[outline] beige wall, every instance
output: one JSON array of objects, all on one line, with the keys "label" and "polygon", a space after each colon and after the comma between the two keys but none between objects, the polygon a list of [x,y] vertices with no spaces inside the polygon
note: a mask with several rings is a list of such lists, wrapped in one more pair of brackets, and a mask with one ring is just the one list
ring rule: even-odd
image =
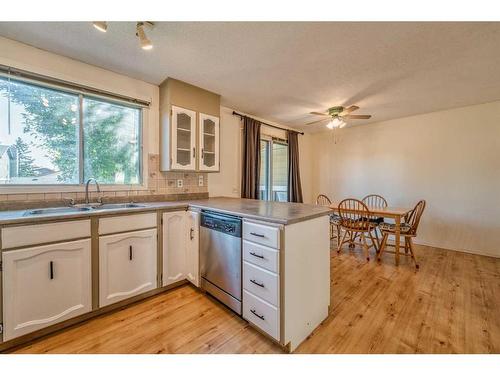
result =
[{"label": "beige wall", "polygon": [[325,193],[337,200],[349,197],[361,197],[370,193],[377,193],[385,196],[391,206],[412,206],[421,198],[428,202],[422,221],[417,242],[439,247],[500,257],[500,101],[411,117],[339,130],[336,145],[331,131],[318,133],[313,136],[313,167],[314,195]]},{"label": "beige wall", "polygon": [[[220,150],[221,172],[216,174],[208,174],[209,188],[209,196],[229,196],[240,197],[241,161],[241,140],[242,136],[241,129],[241,122],[239,117],[232,115],[233,109],[221,107],[220,114],[221,137],[220,144]],[[310,166],[313,165],[311,154],[311,143],[312,137],[307,134],[303,136],[299,136],[299,145],[302,186],[305,203],[313,203],[312,172]],[[285,138],[285,132],[267,127],[263,127],[263,132],[276,137]],[[264,119],[259,120],[273,124],[272,122]],[[275,124],[279,126],[284,127],[283,125]]]}]

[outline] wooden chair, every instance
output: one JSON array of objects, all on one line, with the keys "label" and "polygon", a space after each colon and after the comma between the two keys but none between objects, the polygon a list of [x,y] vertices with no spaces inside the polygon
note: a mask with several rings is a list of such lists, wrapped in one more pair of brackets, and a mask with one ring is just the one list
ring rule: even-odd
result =
[{"label": "wooden chair", "polygon": [[[379,195],[375,194],[371,194],[366,196],[362,199],[363,204],[364,202],[368,207],[385,208],[389,205],[388,204],[385,198]],[[377,229],[379,224],[383,223],[385,218],[381,217],[374,217],[369,220],[376,225],[375,230],[374,230],[378,246],[380,243]]]},{"label": "wooden chair", "polygon": [[[416,237],[419,224],[422,215],[426,205],[426,200],[421,200],[416,205],[413,210],[408,213],[403,219],[403,222],[400,226],[400,235],[405,237],[405,256],[409,253],[415,264],[416,269],[420,269],[415,257],[412,238]],[[388,236],[395,234],[395,224],[381,223],[379,227],[383,235],[377,261],[380,261],[381,257],[387,246],[395,246],[387,244]]]},{"label": "wooden chair", "polygon": [[[355,238],[359,235],[363,248],[364,248],[367,261],[370,259],[369,252],[369,248],[373,246],[377,252],[377,245],[371,233],[374,228],[374,224],[369,220],[373,217],[367,206],[362,201],[355,199],[345,199],[339,203],[338,209],[341,221],[340,222],[341,229],[344,229],[344,234],[342,239],[339,244],[338,253],[341,253],[341,247],[344,243],[348,243],[353,246]],[[369,247],[366,238],[367,234],[371,240],[371,244]],[[346,240],[347,234],[350,237]]]},{"label": "wooden chair", "polygon": [[[340,218],[341,217],[336,214],[331,214],[330,217],[330,239],[337,239],[337,246],[339,246],[340,240]],[[330,206],[332,202],[331,201],[327,196],[323,194],[319,194],[317,197],[316,201],[316,205],[325,206],[329,207]]]}]

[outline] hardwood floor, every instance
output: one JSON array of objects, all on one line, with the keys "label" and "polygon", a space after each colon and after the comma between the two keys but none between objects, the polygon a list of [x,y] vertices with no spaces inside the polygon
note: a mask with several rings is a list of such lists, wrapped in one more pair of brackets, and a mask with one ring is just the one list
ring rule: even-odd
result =
[{"label": "hardwood floor", "polygon": [[[328,319],[297,349],[296,353],[500,353],[500,259],[491,258],[421,246],[416,246],[420,269],[417,273],[404,256],[399,268],[395,267],[393,255],[385,254],[381,266],[374,261],[367,263],[360,248],[347,249],[339,256],[332,250],[331,313]],[[97,318],[17,349],[16,353],[283,353],[280,348],[251,328],[247,323],[214,300],[190,286],[184,286],[113,313]]]}]

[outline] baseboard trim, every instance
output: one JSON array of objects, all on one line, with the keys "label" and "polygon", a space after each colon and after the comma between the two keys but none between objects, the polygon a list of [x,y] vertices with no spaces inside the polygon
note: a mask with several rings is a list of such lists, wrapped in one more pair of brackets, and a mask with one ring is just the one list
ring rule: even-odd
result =
[{"label": "baseboard trim", "polygon": [[458,252],[489,257],[496,258],[500,258],[500,254],[496,254],[485,251],[478,250],[462,249],[458,249],[448,248],[437,245],[423,241],[417,240],[415,238],[414,242],[415,244],[423,246],[432,247],[440,249]]}]

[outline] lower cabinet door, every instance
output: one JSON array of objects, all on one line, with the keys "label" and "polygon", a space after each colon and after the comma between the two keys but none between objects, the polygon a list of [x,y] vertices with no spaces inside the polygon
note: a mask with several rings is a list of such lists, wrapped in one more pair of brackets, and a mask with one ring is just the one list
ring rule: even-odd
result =
[{"label": "lower cabinet door", "polygon": [[2,255],[3,267],[3,306],[4,340],[9,340],[91,311],[91,239],[82,240],[28,248],[20,250],[3,251]]},{"label": "lower cabinet door", "polygon": [[186,265],[186,279],[199,288],[200,279],[199,262],[199,230],[200,214],[197,212],[193,212],[189,211],[187,216],[188,228],[188,233],[189,237],[187,242]]},{"label": "lower cabinet door", "polygon": [[186,255],[188,244],[188,238],[187,211],[176,211],[172,212],[163,213],[163,287],[186,279]]},{"label": "lower cabinet door", "polygon": [[156,288],[157,272],[157,233],[155,229],[111,235],[101,236],[99,240],[99,303],[100,307],[106,306]]}]

